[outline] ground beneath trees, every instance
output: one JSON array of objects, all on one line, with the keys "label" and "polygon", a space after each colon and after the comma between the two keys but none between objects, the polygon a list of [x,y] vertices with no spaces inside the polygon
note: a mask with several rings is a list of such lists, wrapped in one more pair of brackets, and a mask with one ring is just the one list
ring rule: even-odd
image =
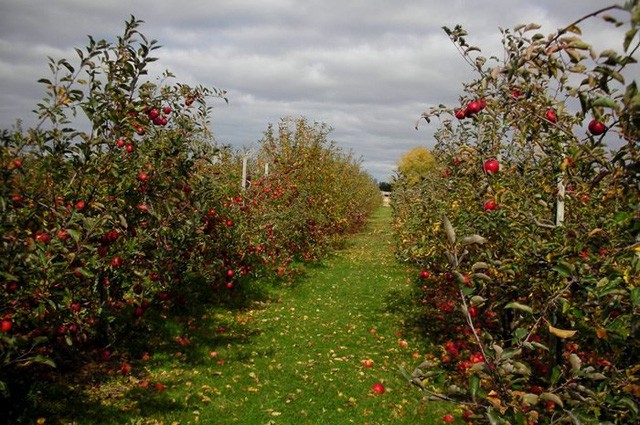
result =
[{"label": "ground beneath trees", "polygon": [[[383,208],[376,213],[364,231],[348,240],[346,247],[319,264],[309,267],[304,275],[290,287],[269,289],[266,299],[239,310],[206,311],[199,320],[167,326],[166,346],[160,346],[152,355],[130,360],[132,371],[124,376],[119,371],[119,364],[111,366],[112,372],[88,386],[86,381],[70,385],[76,392],[77,404],[68,398],[49,405],[40,415],[49,423],[56,423],[52,416],[79,423],[171,423],[310,424],[337,424],[440,423],[445,406],[420,403],[422,393],[408,384],[399,371],[399,365],[411,370],[424,359],[425,343],[418,338],[416,330],[405,324],[411,287],[407,280],[414,273],[395,261],[391,236],[390,208]],[[380,381],[386,387],[383,394],[373,393],[372,386]],[[363,360],[373,360],[372,367],[365,367]]]}]

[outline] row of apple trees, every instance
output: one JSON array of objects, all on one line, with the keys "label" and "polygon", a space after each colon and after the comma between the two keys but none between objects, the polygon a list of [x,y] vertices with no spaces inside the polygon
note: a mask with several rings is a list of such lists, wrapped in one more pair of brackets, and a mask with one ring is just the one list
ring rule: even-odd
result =
[{"label": "row of apple trees", "polygon": [[[416,183],[399,174],[394,186],[393,203],[398,258],[417,264],[422,270],[416,280],[416,307],[423,329],[437,343],[435,355],[407,375],[431,399],[455,401],[461,420],[498,424],[573,423],[637,423],[640,395],[640,94],[636,83],[640,17],[638,1],[599,10],[550,35],[540,34],[535,23],[502,30],[503,57],[483,57],[479,48],[469,44],[463,27],[443,28],[466,62],[474,69],[478,77],[465,85],[459,105],[433,107],[421,116],[428,122],[439,121],[433,153],[437,164]],[[621,32],[620,49],[596,51],[582,35],[581,24],[588,19],[605,19]]]},{"label": "row of apple trees", "polygon": [[216,145],[209,130],[210,108],[206,100],[225,99],[225,91],[171,82],[172,76],[168,71],[155,80],[146,76],[158,45],[138,31],[141,22],[132,17],[126,24],[124,33],[113,42],[90,39],[85,49],[76,49],[76,60],[50,60],[51,77],[40,80],[47,94],[36,109],[39,121],[36,128],[4,130],[0,138],[0,393],[7,393],[11,377],[20,376],[27,366],[58,363],[71,355],[92,353],[108,358],[119,337],[134,327],[144,326],[147,316],[197,302],[218,302],[242,290],[245,280],[266,275],[288,278],[294,261],[319,258],[340,236],[363,225],[365,217],[380,203],[380,195],[372,179],[362,171],[359,162],[336,147],[328,138],[329,127],[301,119],[284,119],[276,128],[268,127],[259,152],[249,160],[250,177],[242,187],[242,157]]}]

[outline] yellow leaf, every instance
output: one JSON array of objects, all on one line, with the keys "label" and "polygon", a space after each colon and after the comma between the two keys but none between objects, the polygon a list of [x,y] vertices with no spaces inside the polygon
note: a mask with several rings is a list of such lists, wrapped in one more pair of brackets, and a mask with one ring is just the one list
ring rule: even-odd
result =
[{"label": "yellow leaf", "polygon": [[622,388],[624,392],[631,394],[636,397],[640,397],[640,385],[634,384],[628,384]]},{"label": "yellow leaf", "polygon": [[568,32],[572,32],[579,35],[582,35],[581,29],[577,26],[576,25],[572,25],[566,28],[567,33]]},{"label": "yellow leaf", "polygon": [[507,406],[503,406],[501,402],[501,400],[496,392],[492,390],[488,393],[487,398],[487,399],[493,407],[497,410],[502,414],[507,410]]},{"label": "yellow leaf", "polygon": [[596,228],[589,232],[588,236],[591,237],[592,237],[598,233],[604,233],[604,231],[600,228]]},{"label": "yellow leaf", "polygon": [[558,337],[559,338],[564,339],[569,338],[575,335],[578,332],[575,330],[567,330],[559,329],[554,327],[549,324],[548,327],[550,333]]},{"label": "yellow leaf", "polygon": [[602,328],[598,328],[597,330],[596,328],[596,336],[600,339],[605,339],[605,341],[608,337],[608,332],[606,329]]}]

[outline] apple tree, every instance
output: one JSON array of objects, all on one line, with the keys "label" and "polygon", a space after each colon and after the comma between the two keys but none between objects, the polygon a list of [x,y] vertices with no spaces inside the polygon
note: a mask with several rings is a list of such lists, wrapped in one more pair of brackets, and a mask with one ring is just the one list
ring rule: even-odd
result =
[{"label": "apple tree", "polygon": [[[399,256],[432,271],[426,277],[418,276],[416,291],[426,330],[441,341],[441,355],[408,374],[411,381],[435,398],[459,402],[464,420],[484,419],[492,423],[610,422],[631,423],[638,419],[638,335],[640,257],[638,251],[639,219],[638,111],[640,104],[636,81],[628,79],[640,44],[636,30],[640,22],[640,5],[636,1],[595,11],[550,35],[539,33],[535,23],[502,30],[503,58],[483,57],[479,48],[467,43],[468,33],[459,26],[444,31],[479,77],[466,84],[458,106],[437,106],[422,114],[425,121],[439,120],[434,154],[440,166],[417,188],[400,179],[394,184],[394,206]],[[582,36],[581,22],[599,17],[623,30],[621,51],[598,51]],[[444,376],[437,386],[433,376]]]}]

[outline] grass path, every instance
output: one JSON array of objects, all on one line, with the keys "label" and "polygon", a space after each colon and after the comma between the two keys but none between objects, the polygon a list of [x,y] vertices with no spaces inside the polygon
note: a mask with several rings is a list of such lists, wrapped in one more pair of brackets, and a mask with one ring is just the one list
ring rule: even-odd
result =
[{"label": "grass path", "polygon": [[[177,344],[139,365],[134,365],[134,373],[126,378],[117,375],[88,392],[102,408],[102,419],[108,423],[170,423],[311,424],[389,424],[440,423],[442,413],[436,404],[420,405],[420,392],[407,384],[397,369],[400,364],[412,370],[421,360],[424,349],[403,324],[404,304],[411,290],[407,282],[408,270],[394,261],[389,208],[376,212],[366,230],[349,240],[346,247],[318,265],[309,268],[306,273],[293,287],[269,290],[270,302],[257,303],[245,310],[208,312],[192,329],[186,347]],[[373,394],[371,386],[381,381],[386,389],[384,394]],[[366,359],[373,359],[373,366],[368,368],[361,362]],[[159,381],[167,388],[159,391],[154,387]],[[103,415],[107,404],[114,416]],[[124,379],[126,391],[117,392]]]}]

